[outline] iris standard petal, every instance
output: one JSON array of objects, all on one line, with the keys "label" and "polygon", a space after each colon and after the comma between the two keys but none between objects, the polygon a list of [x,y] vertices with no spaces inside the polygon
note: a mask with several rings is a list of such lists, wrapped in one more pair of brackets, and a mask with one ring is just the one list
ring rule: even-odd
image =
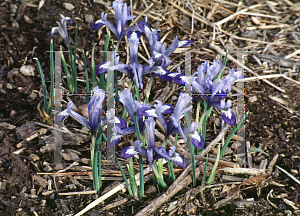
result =
[{"label": "iris standard petal", "polygon": [[71,116],[80,123],[84,126],[89,129],[91,129],[89,123],[84,117],[73,111],[71,109],[73,105],[73,103],[71,100],[68,104],[68,111]]}]

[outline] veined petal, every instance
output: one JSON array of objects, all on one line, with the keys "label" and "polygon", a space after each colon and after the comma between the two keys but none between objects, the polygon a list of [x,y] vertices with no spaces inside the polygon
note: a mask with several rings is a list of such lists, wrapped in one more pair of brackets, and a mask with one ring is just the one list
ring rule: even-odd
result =
[{"label": "veined petal", "polygon": [[94,31],[100,28],[104,25],[106,25],[106,21],[105,23],[101,18],[100,20],[98,20],[94,23],[91,24],[91,29]]},{"label": "veined petal", "polygon": [[109,63],[107,62],[103,62],[105,63],[101,63],[96,66],[95,69],[96,74],[99,75],[103,73],[107,72],[108,66],[109,68]]},{"label": "veined petal", "polygon": [[184,47],[189,45],[193,43],[194,43],[194,41],[185,39],[186,40],[179,40],[178,45],[178,47]]},{"label": "veined petal", "polygon": [[149,24],[143,21],[138,21],[137,23],[141,31],[148,37],[150,36],[148,35],[150,35],[152,31],[149,25],[147,25]]},{"label": "veined petal", "polygon": [[181,155],[175,152],[171,158],[172,161],[176,164],[180,166],[185,168],[187,167],[187,163],[184,157]]},{"label": "veined petal", "polygon": [[236,117],[233,111],[229,108],[227,109],[221,110],[221,116],[224,121],[228,124],[232,126],[236,123]]},{"label": "veined petal", "polygon": [[123,148],[120,153],[120,156],[123,158],[129,158],[137,154],[138,152],[136,151],[134,146],[130,146]]},{"label": "veined petal", "polygon": [[169,161],[167,160],[170,160],[170,156],[169,155],[166,151],[164,147],[159,147],[155,149],[155,152],[165,159],[165,160]]},{"label": "veined petal", "polygon": [[177,35],[176,37],[172,43],[165,52],[164,54],[167,56],[168,56],[174,52],[178,47],[178,42]]},{"label": "veined petal", "polygon": [[191,141],[194,146],[199,149],[202,149],[203,148],[205,143],[204,144],[204,140],[202,136],[195,130],[192,134],[190,134]]},{"label": "veined petal", "polygon": [[120,93],[117,99],[118,100],[124,105],[127,111],[132,119],[133,120],[135,108],[133,105],[133,100],[132,95],[129,89],[126,89]]},{"label": "veined petal", "polygon": [[156,112],[155,114],[155,109],[143,107],[144,108],[140,108],[138,111],[138,114],[141,115],[148,117],[157,117]]},{"label": "veined petal", "polygon": [[55,118],[55,122],[57,122],[61,121],[65,118],[70,115],[68,111],[68,109],[66,109],[62,111],[57,114]]}]

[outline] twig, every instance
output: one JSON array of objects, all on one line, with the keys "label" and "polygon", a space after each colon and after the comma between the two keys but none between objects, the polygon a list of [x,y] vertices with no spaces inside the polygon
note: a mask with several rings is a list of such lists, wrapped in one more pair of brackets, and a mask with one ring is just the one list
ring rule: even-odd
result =
[{"label": "twig", "polygon": [[247,158],[248,166],[250,168],[252,168],[252,160],[250,146],[250,142],[248,141],[246,141]]},{"label": "twig", "polygon": [[292,175],[282,168],[276,165],[274,166],[279,169],[279,170],[283,172],[289,177],[294,180],[294,181],[300,185],[300,181],[297,179]]},{"label": "twig", "polygon": [[69,134],[74,135],[72,132],[63,130],[56,128],[55,128],[52,126],[47,125],[37,122],[32,121],[33,123],[41,126],[46,127],[51,129],[60,131],[61,132]]},{"label": "twig", "polygon": [[[192,16],[192,14],[182,8],[176,4],[171,1],[169,1],[169,3],[178,9],[183,13],[186,15],[190,16],[191,18]],[[195,16],[194,18],[199,21],[209,26],[211,26],[213,25],[209,22],[203,19],[198,18],[200,17]]]},{"label": "twig", "polygon": [[58,195],[67,196],[82,195],[95,194],[98,192],[95,190],[91,190],[93,191],[85,191],[71,192],[58,193]]},{"label": "twig", "polygon": [[[259,76],[259,75],[249,68],[234,58],[229,54],[228,55],[228,59],[232,61],[245,69],[249,72],[255,75],[255,76]],[[279,91],[283,92],[284,94],[285,92],[286,91],[282,89],[276,86],[276,85],[265,79],[261,79],[265,82],[273,87]],[[227,55],[226,54],[222,49],[217,46],[213,44],[211,44],[210,47],[217,51],[219,54],[223,53],[223,55]]]},{"label": "twig", "polygon": [[232,19],[238,15],[247,11],[251,9],[252,9],[263,6],[263,4],[258,4],[251,6],[235,13],[220,21],[216,23],[214,23],[214,25],[219,26],[224,23]]},{"label": "twig", "polygon": [[220,169],[217,171],[222,171],[226,173],[228,173],[232,175],[251,175],[255,176],[257,175],[264,174],[265,172],[265,170],[263,170],[252,168],[253,169],[247,168],[231,168],[228,167]]},{"label": "twig", "polygon": [[273,25],[257,26],[247,27],[246,29],[247,31],[261,29],[273,29],[278,28],[282,29],[290,26],[285,24],[281,24],[279,25]]},{"label": "twig", "polygon": [[150,5],[141,13],[135,18],[129,26],[130,27],[134,25],[145,12],[150,9],[153,5],[153,3],[150,4],[152,5]]}]

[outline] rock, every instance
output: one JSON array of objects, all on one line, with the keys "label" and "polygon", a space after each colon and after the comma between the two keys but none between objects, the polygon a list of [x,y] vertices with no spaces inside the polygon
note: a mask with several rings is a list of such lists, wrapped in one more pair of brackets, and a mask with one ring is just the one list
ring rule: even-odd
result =
[{"label": "rock", "polygon": [[191,27],[190,20],[188,18],[184,18],[180,20],[180,24],[182,25],[184,29],[188,29]]},{"label": "rock", "polygon": [[46,180],[40,176],[38,175],[34,175],[34,180],[38,183],[44,188],[46,188],[47,184],[48,184]]},{"label": "rock", "polygon": [[15,86],[11,85],[13,84],[7,83],[6,84],[6,88],[11,90],[15,88]]},{"label": "rock", "polygon": [[42,207],[46,206],[46,200],[41,200],[40,203],[41,208]]},{"label": "rock", "polygon": [[15,21],[12,22],[12,27],[15,28],[19,28],[19,23]]},{"label": "rock", "polygon": [[2,140],[4,136],[4,132],[2,131],[0,131],[0,140]]},{"label": "rock", "polygon": [[8,72],[7,78],[10,79],[16,74],[19,74],[19,68],[13,68],[12,70]]},{"label": "rock", "polygon": [[187,203],[186,206],[185,211],[187,215],[196,215],[197,207],[193,202],[189,202],[191,203]]},{"label": "rock", "polygon": [[25,15],[24,14],[24,19],[26,23],[30,24],[34,23],[32,19],[29,17]]},{"label": "rock", "polygon": [[167,212],[171,212],[173,210],[177,207],[177,201],[178,203],[177,199],[176,201],[171,202],[168,208],[167,207]]},{"label": "rock", "polygon": [[257,97],[255,96],[251,96],[253,97],[249,97],[249,102],[252,103],[256,101],[257,101]]},{"label": "rock", "polygon": [[6,187],[7,183],[5,182],[0,181],[0,191],[6,191]]},{"label": "rock", "polygon": [[10,118],[15,118],[17,113],[17,111],[13,110],[11,110],[10,114]]},{"label": "rock", "polygon": [[15,129],[17,127],[15,126],[5,122],[0,122],[0,128],[3,127],[6,129],[11,130]]},{"label": "rock", "polygon": [[40,160],[39,156],[38,156],[34,154],[30,154],[29,156],[34,162]]},{"label": "rock", "polygon": [[92,14],[89,14],[85,15],[85,22],[88,24],[90,24],[94,22],[94,16]]},{"label": "rock", "polygon": [[68,10],[70,11],[74,9],[75,7],[73,4],[69,3],[63,3],[63,7]]},{"label": "rock", "polygon": [[67,161],[78,161],[80,159],[78,155],[69,149],[68,149],[66,150],[62,153],[62,155],[63,159]]},{"label": "rock", "polygon": [[48,196],[52,194],[53,194],[54,191],[52,190],[48,191],[46,191],[42,192],[43,197],[44,196]]},{"label": "rock", "polygon": [[23,65],[20,69],[20,72],[25,76],[33,76],[35,75],[34,70],[35,72],[35,67],[34,67],[30,65],[26,66],[27,65]]},{"label": "rock", "polygon": [[20,125],[22,126],[18,128],[16,132],[17,138],[18,140],[25,139],[29,136],[34,132],[36,131],[36,125],[34,123],[30,122],[26,122],[26,124]]}]

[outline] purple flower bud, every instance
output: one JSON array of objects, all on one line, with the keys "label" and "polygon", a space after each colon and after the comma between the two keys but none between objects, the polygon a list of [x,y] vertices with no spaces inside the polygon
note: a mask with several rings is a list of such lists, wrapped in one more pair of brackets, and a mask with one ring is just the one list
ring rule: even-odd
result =
[{"label": "purple flower bud", "polygon": [[50,37],[52,37],[57,30],[58,32],[64,40],[65,43],[68,47],[68,45],[70,41],[68,36],[67,25],[67,20],[72,26],[73,22],[70,17],[64,17],[61,13],[60,15],[62,19],[61,20],[61,25],[59,22],[55,22],[58,24],[58,27],[53,27],[50,33]]}]

